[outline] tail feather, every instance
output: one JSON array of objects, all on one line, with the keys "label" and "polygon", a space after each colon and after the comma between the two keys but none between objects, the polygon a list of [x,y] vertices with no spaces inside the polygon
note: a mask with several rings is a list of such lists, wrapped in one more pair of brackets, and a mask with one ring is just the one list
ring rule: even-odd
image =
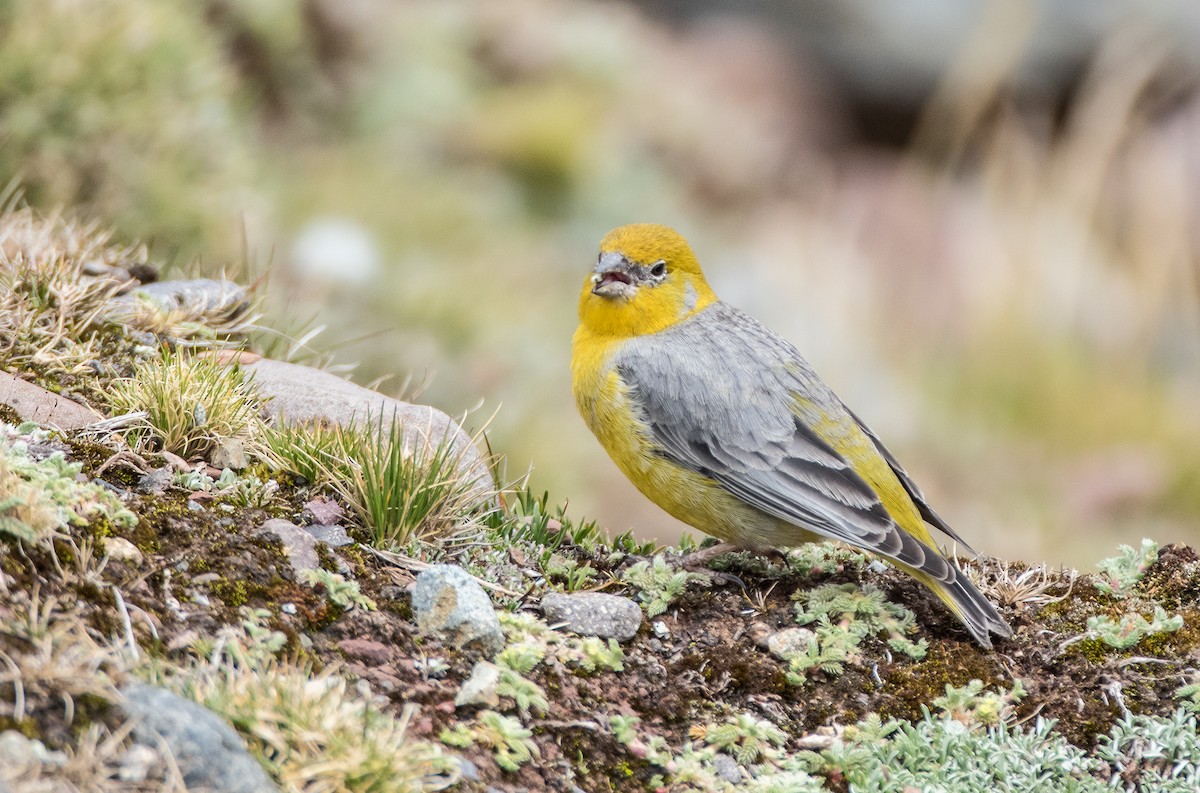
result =
[{"label": "tail feather", "polygon": [[978,644],[987,649],[992,647],[992,634],[1005,638],[1012,636],[1012,630],[996,608],[970,581],[960,569],[953,567],[954,577],[951,581],[938,580],[918,570],[910,570],[911,574],[931,590],[951,611],[960,621]]}]

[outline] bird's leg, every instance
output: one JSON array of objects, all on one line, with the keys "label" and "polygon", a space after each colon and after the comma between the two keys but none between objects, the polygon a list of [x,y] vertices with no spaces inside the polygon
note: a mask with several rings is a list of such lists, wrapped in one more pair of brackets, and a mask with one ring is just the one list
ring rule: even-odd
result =
[{"label": "bird's leg", "polygon": [[733,543],[721,542],[716,545],[689,553],[672,561],[671,563],[694,574],[706,577],[713,583],[731,583],[735,584],[745,591],[746,587],[741,578],[731,573],[714,571],[705,568],[715,559],[725,554],[744,549]]},{"label": "bird's leg", "polygon": [[722,555],[744,549],[734,543],[720,542],[715,545],[689,553],[677,559],[673,563],[686,569],[693,569],[706,567],[715,559]]}]

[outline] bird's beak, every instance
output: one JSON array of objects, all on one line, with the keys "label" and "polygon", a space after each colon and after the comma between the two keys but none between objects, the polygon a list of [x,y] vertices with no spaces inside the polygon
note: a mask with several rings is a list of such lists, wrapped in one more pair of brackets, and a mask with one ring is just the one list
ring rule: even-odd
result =
[{"label": "bird's beak", "polygon": [[610,252],[602,255],[598,261],[591,279],[593,284],[592,293],[604,297],[629,297],[637,290],[634,278],[633,265],[619,253]]}]

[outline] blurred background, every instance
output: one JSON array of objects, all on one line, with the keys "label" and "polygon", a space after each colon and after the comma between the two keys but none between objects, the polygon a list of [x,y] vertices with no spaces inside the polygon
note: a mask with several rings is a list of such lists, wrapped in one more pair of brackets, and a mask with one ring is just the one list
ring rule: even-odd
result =
[{"label": "blurred background", "polygon": [[680,528],[627,485],[575,414],[567,373],[578,291],[607,229],[632,220],[669,223],[690,239],[719,295],[755,315],[794,342],[845,400],[882,436],[947,520],[985,553],[1085,567],[1141,536],[1200,544],[1200,6],[1192,0],[909,0],[642,0],[3,0],[0,4],[0,181],[18,180],[29,203],[97,219],[126,239],[143,239],[170,273],[262,275],[268,323],[310,339],[298,358],[353,366],[352,379],[438,406],[478,428],[497,409],[487,434],[514,478],[533,466],[532,485],[610,529],[673,542]]}]

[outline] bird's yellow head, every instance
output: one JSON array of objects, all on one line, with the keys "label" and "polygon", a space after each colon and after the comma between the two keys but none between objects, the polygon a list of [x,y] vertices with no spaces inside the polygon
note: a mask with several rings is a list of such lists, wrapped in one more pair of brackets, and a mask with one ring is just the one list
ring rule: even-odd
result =
[{"label": "bird's yellow head", "polygon": [[655,224],[633,224],[616,228],[607,234],[601,242],[597,263],[583,285],[579,307],[581,324],[597,335],[623,337],[656,333],[716,302],[717,298],[707,283],[697,260],[686,240],[671,228]]}]

